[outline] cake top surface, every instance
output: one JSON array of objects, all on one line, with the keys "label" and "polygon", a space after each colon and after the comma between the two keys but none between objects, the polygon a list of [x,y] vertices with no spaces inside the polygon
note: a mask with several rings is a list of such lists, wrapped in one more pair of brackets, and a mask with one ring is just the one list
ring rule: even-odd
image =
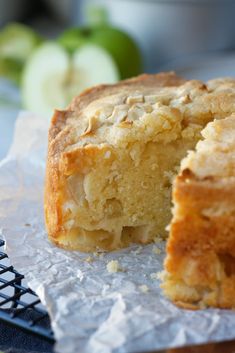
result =
[{"label": "cake top surface", "polygon": [[66,111],[55,111],[50,130],[50,141],[58,141],[56,150],[68,152],[87,145],[94,145],[107,144],[125,148],[130,143],[142,140],[145,144],[149,141],[158,141],[165,143],[181,138],[190,138],[199,133],[206,124],[214,118],[219,119],[231,115],[235,110],[235,79],[215,79],[205,83],[195,80],[187,81],[177,76],[173,73],[165,73],[156,75],[143,75],[131,80],[123,81],[115,85],[102,85],[89,89],[74,99]]}]

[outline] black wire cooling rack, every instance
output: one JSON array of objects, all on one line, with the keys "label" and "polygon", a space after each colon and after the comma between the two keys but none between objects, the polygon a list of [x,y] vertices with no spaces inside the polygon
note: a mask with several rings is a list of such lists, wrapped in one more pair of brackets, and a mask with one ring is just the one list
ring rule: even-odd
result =
[{"label": "black wire cooling rack", "polygon": [[7,254],[3,251],[4,241],[0,239],[0,320],[1,320],[9,324],[27,331],[51,342],[54,342],[53,333],[50,324],[50,320],[47,312],[41,303],[36,293],[34,292],[24,284],[24,276],[17,272],[10,264]]}]

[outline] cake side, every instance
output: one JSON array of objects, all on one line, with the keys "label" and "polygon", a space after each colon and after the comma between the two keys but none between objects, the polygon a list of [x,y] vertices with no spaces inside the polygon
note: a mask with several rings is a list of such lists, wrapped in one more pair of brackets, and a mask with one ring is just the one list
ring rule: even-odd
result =
[{"label": "cake side", "polygon": [[170,234],[167,245],[167,256],[165,262],[165,268],[166,272],[164,282],[162,286],[165,294],[178,305],[188,308],[201,308],[209,306],[224,308],[235,308],[235,157],[235,117],[231,116],[223,120],[210,123],[203,132],[204,140],[199,142],[195,151],[190,153],[181,163],[181,175],[176,178],[173,187],[173,199],[174,203],[173,218],[170,228]]}]

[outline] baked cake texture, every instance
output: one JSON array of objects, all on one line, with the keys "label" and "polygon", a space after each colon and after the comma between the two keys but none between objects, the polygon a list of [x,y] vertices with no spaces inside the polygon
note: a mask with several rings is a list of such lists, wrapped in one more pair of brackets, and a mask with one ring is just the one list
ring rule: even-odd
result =
[{"label": "baked cake texture", "polygon": [[235,84],[233,80],[212,80],[207,85],[199,81],[187,81],[170,72],[156,75],[145,75],[113,85],[103,85],[92,88],[75,98],[66,111],[55,111],[50,127],[45,192],[45,215],[47,228],[50,239],[59,246],[69,249],[78,249],[82,251],[111,250],[127,246],[131,243],[148,243],[157,236],[166,237],[165,227],[171,220],[171,188],[172,180],[178,169],[180,162],[201,138],[201,131],[208,123],[216,118],[220,119],[228,115],[234,110],[235,94]]},{"label": "baked cake texture", "polygon": [[[200,131],[212,117],[204,111],[197,117],[202,105],[200,101],[206,90],[205,84],[195,81],[187,82],[173,74],[146,75],[111,86],[99,86],[86,91],[75,99],[66,111],[56,111],[53,117],[49,133],[49,145],[47,165],[45,200],[46,222],[49,236],[57,245],[70,249],[78,249],[83,251],[108,250],[120,248],[134,242],[147,243],[158,235],[166,236],[165,228],[171,217],[170,210],[171,188],[172,178],[181,160],[189,149],[193,148],[200,137]],[[194,102],[195,110],[190,108],[195,95],[198,102]]]},{"label": "baked cake texture", "polygon": [[181,164],[180,173],[174,181],[173,190],[173,199],[174,203],[173,214],[173,219],[170,226],[170,235],[167,246],[167,257],[165,263],[166,273],[163,288],[166,295],[177,304],[187,308],[203,308],[207,306],[226,308],[235,308],[235,114],[222,120],[216,120],[208,124],[202,132],[203,139],[197,145],[195,151],[191,151]]},{"label": "baked cake texture", "polygon": [[168,240],[163,289],[166,295],[177,304],[189,308],[201,308],[207,306],[226,308],[235,308],[235,129],[235,79],[216,79],[205,83],[195,80],[187,81],[170,72],[156,75],[145,75],[113,85],[103,85],[92,88],[75,98],[66,111],[55,111],[50,128],[45,190],[45,217],[49,238],[57,245],[71,250],[76,249],[83,251],[112,250],[127,246],[131,243],[149,243],[156,237],[167,237],[166,227],[171,221],[171,194],[173,178],[173,218],[170,225],[170,235]]}]

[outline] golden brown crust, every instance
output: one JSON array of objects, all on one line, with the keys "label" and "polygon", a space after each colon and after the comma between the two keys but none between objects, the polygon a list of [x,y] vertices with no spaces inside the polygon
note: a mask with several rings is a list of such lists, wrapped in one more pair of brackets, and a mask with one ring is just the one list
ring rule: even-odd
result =
[{"label": "golden brown crust", "polygon": [[186,80],[178,76],[173,72],[168,73],[150,74],[144,74],[134,78],[122,81],[116,84],[112,85],[101,85],[90,88],[86,90],[80,95],[73,100],[69,107],[70,110],[81,110],[85,107],[91,102],[105,96],[111,95],[117,92],[117,90],[121,90],[126,88],[130,91],[137,89],[144,90],[149,87],[151,88],[158,87],[175,87],[180,85],[186,82]]}]

